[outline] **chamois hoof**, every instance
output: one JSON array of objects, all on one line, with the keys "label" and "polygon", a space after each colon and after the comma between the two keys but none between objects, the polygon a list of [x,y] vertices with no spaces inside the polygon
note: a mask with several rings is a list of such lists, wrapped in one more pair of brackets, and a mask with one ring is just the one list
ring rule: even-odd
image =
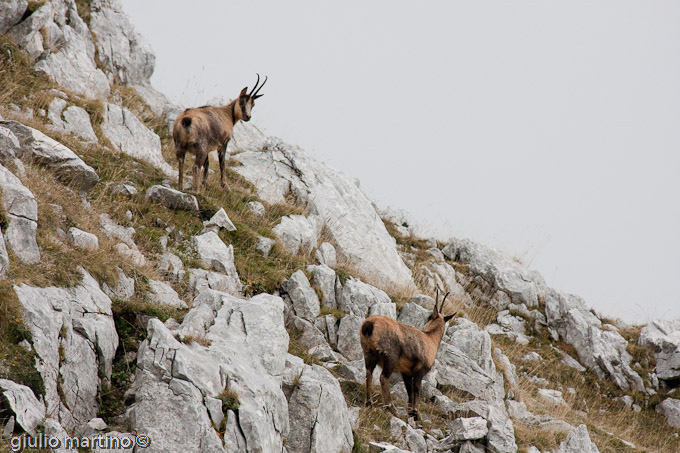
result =
[{"label": "chamois hoof", "polygon": [[390,404],[391,405],[386,405],[385,407],[392,415],[397,416],[398,414],[396,409],[395,406]]},{"label": "chamois hoof", "polygon": [[372,401],[370,400],[366,400],[365,403],[365,407],[372,407],[373,405]]},{"label": "chamois hoof", "polygon": [[421,419],[418,411],[414,411],[412,410],[408,412],[408,414],[409,418],[413,418],[414,421],[418,421]]}]

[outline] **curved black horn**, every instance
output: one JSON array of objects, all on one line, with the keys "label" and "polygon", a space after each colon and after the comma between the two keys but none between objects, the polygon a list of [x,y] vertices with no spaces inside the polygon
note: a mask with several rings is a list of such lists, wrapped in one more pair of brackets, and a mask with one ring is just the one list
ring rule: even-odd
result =
[{"label": "curved black horn", "polygon": [[[268,79],[268,76],[265,76],[265,80],[264,81],[257,90],[251,95],[254,97],[256,97],[261,89],[266,83]],[[259,78],[259,75],[258,76]]]},{"label": "curved black horn", "polygon": [[256,73],[257,77],[257,79],[256,83],[251,91],[248,95],[249,97],[253,96],[254,93],[256,88],[259,83],[260,78],[259,74]]},{"label": "curved black horn", "polygon": [[449,296],[450,292],[447,292],[442,300],[441,305],[441,307],[439,308],[443,309],[446,298]]}]

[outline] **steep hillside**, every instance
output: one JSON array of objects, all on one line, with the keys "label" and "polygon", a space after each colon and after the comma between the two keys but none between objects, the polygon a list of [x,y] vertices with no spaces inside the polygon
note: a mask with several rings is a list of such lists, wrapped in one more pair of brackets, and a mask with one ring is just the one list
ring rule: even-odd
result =
[{"label": "steep hillside", "polygon": [[[540,275],[494,249],[461,238],[443,242],[416,236],[402,218],[378,210],[354,179],[317,161],[301,149],[264,134],[251,124],[239,123],[229,148],[228,189],[221,189],[214,171],[203,193],[177,190],[174,152],[168,126],[179,110],[149,84],[155,58],[147,42],[137,34],[117,0],[11,0],[0,4],[0,395],[1,447],[13,449],[25,436],[75,437],[80,443],[51,448],[45,444],[31,451],[106,451],[102,434],[127,452],[365,452],[369,451],[460,452],[577,452],[680,451],[680,399],[676,399],[680,373],[680,322],[660,321],[644,326],[625,326],[594,312],[578,297],[549,288]],[[421,329],[431,314],[437,289],[451,293],[443,312],[457,314],[446,330],[433,368],[423,381],[420,422],[408,417],[405,386],[397,375],[391,378],[398,416],[379,406],[365,407],[365,370],[358,329],[366,317],[380,313]]]}]

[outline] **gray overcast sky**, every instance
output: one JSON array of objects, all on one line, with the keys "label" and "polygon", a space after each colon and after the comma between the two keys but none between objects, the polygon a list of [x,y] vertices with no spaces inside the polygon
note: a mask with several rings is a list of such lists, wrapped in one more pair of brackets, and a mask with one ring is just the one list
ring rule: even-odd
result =
[{"label": "gray overcast sky", "polygon": [[365,190],[380,203],[408,211],[424,232],[475,239],[522,258],[542,273],[551,286],[583,296],[588,304],[606,314],[633,322],[680,316],[680,260],[680,56],[680,1],[470,1],[466,2],[402,1],[233,1],[122,0],[137,29],[149,39],[158,57],[153,84],[181,105],[195,106],[217,96],[232,98],[260,72],[270,78],[254,111],[254,121],[270,134],[299,145],[331,165],[359,178]]}]

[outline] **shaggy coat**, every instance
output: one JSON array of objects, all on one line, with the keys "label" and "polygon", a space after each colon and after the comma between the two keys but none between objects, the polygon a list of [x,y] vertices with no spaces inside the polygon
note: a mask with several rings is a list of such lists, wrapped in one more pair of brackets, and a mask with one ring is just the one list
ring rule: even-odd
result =
[{"label": "shaggy coat", "polygon": [[247,87],[243,88],[238,97],[227,105],[222,107],[205,106],[187,109],[176,118],[173,127],[173,137],[178,163],[179,181],[179,189],[183,190],[184,161],[186,153],[195,154],[195,162],[192,171],[192,189],[197,192],[201,184],[201,178],[200,169],[203,168],[203,187],[206,186],[209,167],[208,153],[217,148],[220,168],[220,183],[222,187],[226,187],[225,162],[227,145],[232,137],[234,125],[239,121],[249,121],[251,117],[251,111],[257,98],[263,96],[257,94],[267,80],[258,89],[259,75],[258,80],[251,93],[247,93]]},{"label": "shaggy coat", "polygon": [[360,340],[364,355],[366,370],[366,406],[372,406],[372,397],[373,371],[378,364],[382,369],[380,380],[383,400],[389,411],[396,414],[391,398],[389,382],[392,373],[401,373],[409,398],[410,415],[419,420],[418,403],[422,379],[430,370],[433,365],[440,343],[446,329],[446,322],[454,316],[443,316],[439,311],[443,306],[447,293],[439,308],[437,300],[432,314],[422,331],[394,320],[388,317],[378,315],[367,318],[362,324],[360,330]]}]

